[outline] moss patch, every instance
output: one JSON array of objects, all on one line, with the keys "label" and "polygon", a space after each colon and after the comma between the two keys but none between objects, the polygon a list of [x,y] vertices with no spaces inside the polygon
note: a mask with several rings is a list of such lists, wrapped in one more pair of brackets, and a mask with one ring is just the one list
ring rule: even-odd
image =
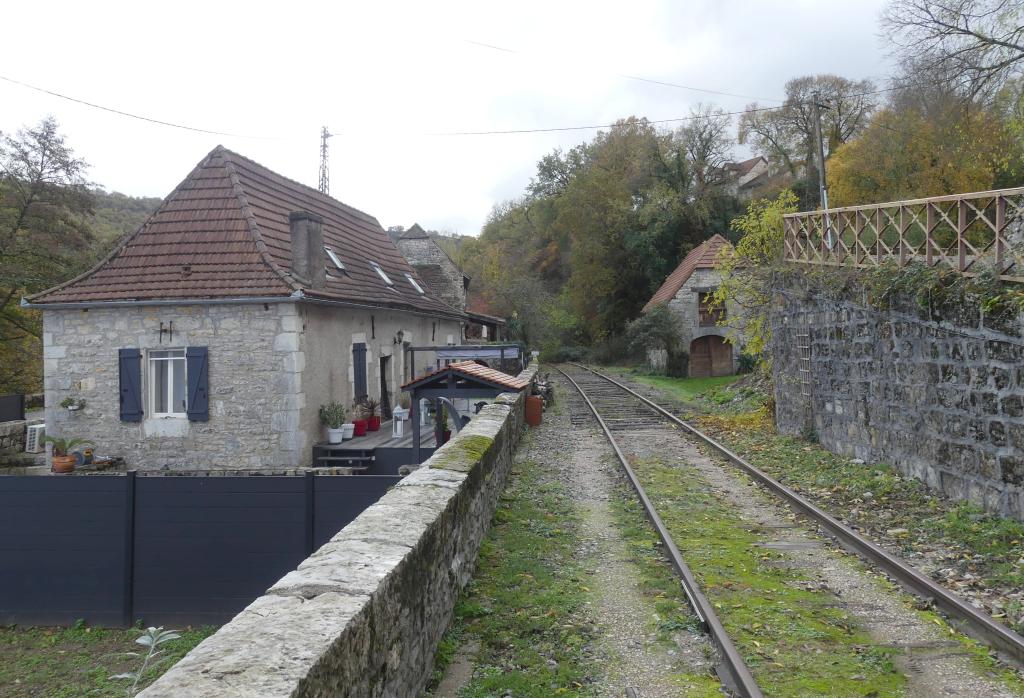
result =
[{"label": "moss patch", "polygon": [[894,669],[886,648],[877,646],[848,613],[837,607],[836,595],[816,589],[807,575],[784,564],[784,554],[757,546],[769,539],[740,518],[732,506],[718,498],[692,470],[667,464],[656,458],[637,460],[633,466],[728,631],[767,696],[834,695],[838,696],[901,695],[906,679]]},{"label": "moss patch", "polygon": [[479,463],[494,441],[492,437],[481,435],[466,435],[452,441],[443,452],[435,455],[430,461],[430,467],[461,472],[469,472]]}]

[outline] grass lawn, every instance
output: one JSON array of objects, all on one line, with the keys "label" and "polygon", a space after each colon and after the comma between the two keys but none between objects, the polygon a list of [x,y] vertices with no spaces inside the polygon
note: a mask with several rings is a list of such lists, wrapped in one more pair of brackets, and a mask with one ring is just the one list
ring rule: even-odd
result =
[{"label": "grass lawn", "polygon": [[[134,642],[142,633],[137,629],[108,629],[88,627],[78,624],[72,627],[32,627],[0,626],[0,694],[6,698],[66,698],[82,696],[124,696],[130,681],[109,679],[112,675],[135,671],[141,666],[142,658],[126,656],[126,652],[143,652],[147,649]],[[151,668],[139,683],[140,688],[151,683],[202,640],[215,631],[214,626],[181,631],[182,638],[162,644],[167,660]]]},{"label": "grass lawn", "polygon": [[693,407],[704,406],[711,404],[723,404],[730,401],[738,395],[735,391],[729,390],[730,386],[743,376],[736,375],[698,378],[678,378],[646,373],[634,368],[617,366],[598,367],[596,369],[615,378],[616,374],[657,389],[667,396]]}]

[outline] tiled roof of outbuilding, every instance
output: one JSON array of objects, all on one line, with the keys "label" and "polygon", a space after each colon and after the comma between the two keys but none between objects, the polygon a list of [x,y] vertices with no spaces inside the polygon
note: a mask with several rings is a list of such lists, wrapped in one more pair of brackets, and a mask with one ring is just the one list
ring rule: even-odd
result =
[{"label": "tiled roof of outbuilding", "polygon": [[440,376],[449,373],[459,374],[471,378],[479,379],[509,390],[521,391],[530,385],[530,380],[510,375],[482,365],[474,361],[461,361],[441,368],[412,380],[401,386],[403,391],[416,385],[427,383]]},{"label": "tiled roof of outbuilding", "polygon": [[716,234],[691,251],[668,277],[644,307],[642,312],[646,312],[657,305],[670,301],[691,276],[696,268],[716,268],[723,249],[731,249],[731,245],[722,235]]},{"label": "tiled roof of outbuilding", "polygon": [[[299,290],[307,297],[449,316],[460,314],[429,295],[420,295],[405,278],[406,272],[419,278],[375,219],[310,187],[288,179],[220,145],[209,153],[139,229],[125,238],[103,262],[77,278],[27,299],[35,304],[99,301],[177,300],[287,296]],[[306,210],[322,217],[324,242],[341,257],[347,272],[336,271],[324,254],[329,277],[323,289],[306,288],[292,276],[289,212]],[[376,261],[394,283],[389,289],[370,265]]]}]

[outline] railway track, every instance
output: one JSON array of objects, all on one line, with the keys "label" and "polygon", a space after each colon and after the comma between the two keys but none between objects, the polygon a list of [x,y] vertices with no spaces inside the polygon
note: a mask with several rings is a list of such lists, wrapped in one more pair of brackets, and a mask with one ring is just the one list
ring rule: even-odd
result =
[{"label": "railway track", "polygon": [[956,622],[962,631],[995,649],[1017,666],[1024,666],[1024,638],[967,603],[879,546],[863,537],[815,505],[750,464],[723,445],[673,414],[669,410],[610,377],[580,364],[569,364],[566,369],[555,367],[575,387],[590,413],[573,411],[571,418],[575,425],[595,418],[613,448],[626,475],[637,494],[648,518],[656,530],[673,565],[680,575],[687,597],[719,652],[718,673],[724,684],[739,696],[762,696],[761,692],[752,674],[718,618],[714,606],[705,595],[630,464],[620,442],[624,432],[670,425],[682,430],[687,437],[709,447],[731,464],[750,476],[766,490],[823,528],[844,547],[888,575],[914,594],[926,599]]}]

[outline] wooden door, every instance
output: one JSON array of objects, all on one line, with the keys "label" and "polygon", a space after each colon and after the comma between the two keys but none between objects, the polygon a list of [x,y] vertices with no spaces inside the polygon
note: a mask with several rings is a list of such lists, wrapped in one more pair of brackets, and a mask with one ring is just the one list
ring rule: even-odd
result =
[{"label": "wooden door", "polygon": [[720,337],[712,335],[698,338],[691,343],[689,373],[689,377],[703,377],[731,375],[733,371],[731,346]]},{"label": "wooden door", "polygon": [[726,376],[733,374],[732,353],[732,346],[722,338],[717,336],[708,336],[711,353],[711,376]]},{"label": "wooden door", "polygon": [[691,343],[689,365],[689,377],[707,377],[711,375],[712,364],[711,363],[711,350],[708,341],[709,337],[701,337],[696,339]]}]

